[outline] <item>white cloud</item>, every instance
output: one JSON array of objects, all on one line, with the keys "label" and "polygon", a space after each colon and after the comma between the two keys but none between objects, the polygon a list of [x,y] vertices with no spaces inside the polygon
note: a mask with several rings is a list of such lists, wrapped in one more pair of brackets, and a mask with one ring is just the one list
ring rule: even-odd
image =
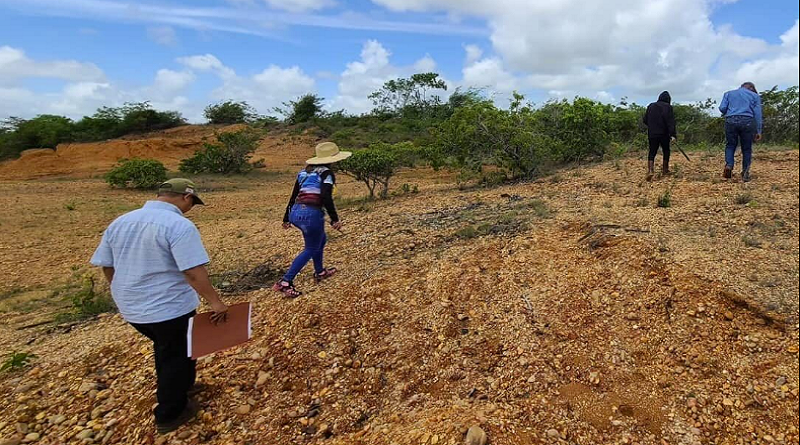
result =
[{"label": "white cloud", "polygon": [[[784,85],[797,83],[797,26],[784,35],[780,47],[759,39],[739,35],[728,26],[715,27],[710,18],[711,11],[720,0],[665,0],[654,2],[627,0],[564,0],[544,2],[532,2],[528,0],[372,0],[394,11],[417,11],[438,12],[486,20],[491,30],[490,40],[496,56],[482,59],[482,52],[477,47],[467,46],[464,81],[493,81],[497,90],[519,87],[559,91],[572,91],[592,97],[601,92],[621,87],[629,95],[648,95],[663,89],[671,89],[674,97],[691,100],[717,95],[725,89],[739,84],[742,76],[764,84],[775,83]],[[520,73],[513,82],[509,73]]]},{"label": "white cloud", "polygon": [[266,4],[273,8],[294,12],[300,12],[320,10],[329,7],[334,6],[335,2],[331,0],[264,0]]},{"label": "white cloud", "polygon": [[[57,114],[76,119],[93,114],[97,108],[104,106],[119,106],[126,102],[150,101],[152,105],[158,109],[178,110],[184,113],[186,117],[196,120],[200,118],[200,110],[181,94],[195,80],[195,76],[190,70],[178,71],[163,69],[157,71],[151,83],[140,87],[126,87],[107,80],[103,72],[96,65],[75,61],[45,61],[33,60],[25,56],[23,51],[3,46],[0,50],[0,101],[3,105],[0,111],[0,118],[12,115],[28,118],[40,114]],[[16,84],[23,80],[33,77],[42,77],[65,81],[60,89],[55,91],[39,92]]]},{"label": "white cloud", "polygon": [[245,101],[262,113],[271,113],[274,108],[279,106],[284,102],[295,98],[303,94],[315,92],[316,87],[314,78],[308,75],[298,66],[283,68],[276,65],[270,65],[261,72],[249,77],[238,76],[234,70],[225,65],[215,56],[211,54],[206,54],[178,58],[177,62],[192,70],[203,72],[211,72],[218,76],[222,84],[211,92],[210,98],[214,100],[228,100]]},{"label": "white cloud", "polygon": [[174,28],[167,26],[157,26],[155,27],[148,27],[146,31],[148,38],[159,45],[168,46],[176,46],[178,42],[177,34]]},{"label": "white cloud", "polygon": [[379,89],[386,81],[399,76],[400,70],[389,63],[390,52],[377,41],[369,40],[362,48],[360,61],[349,62],[341,76],[338,88],[338,94],[329,105],[333,109],[345,109],[356,113],[365,112],[372,108],[372,103],[367,97],[370,93]]},{"label": "white cloud", "polygon": [[798,20],[793,27],[781,36],[782,45],[773,56],[747,63],[740,67],[736,73],[736,78],[742,81],[752,81],[761,84],[760,88],[770,88],[775,85],[797,85],[800,81],[800,60],[798,56],[800,52],[800,46],[798,42],[798,36],[800,32]]},{"label": "white cloud", "polygon": [[103,72],[96,65],[72,60],[58,60],[36,61],[28,58],[22,50],[6,46],[0,46],[0,85],[10,85],[21,79],[34,77],[66,80],[71,81],[103,81],[105,77]]},{"label": "white cloud", "polygon": [[437,65],[434,59],[430,55],[426,55],[414,63],[413,68],[416,72],[424,73],[425,72],[435,72],[437,68]]},{"label": "white cloud", "polygon": [[177,58],[177,62],[191,69],[199,71],[212,71],[224,79],[237,77],[234,70],[222,64],[222,63],[218,58],[211,54],[207,54],[203,55],[197,55]]},{"label": "white cloud", "polygon": [[175,71],[167,69],[160,69],[156,74],[154,82],[154,88],[162,92],[172,92],[181,91],[184,89],[195,80],[195,74],[189,71]]},{"label": "white cloud", "polygon": [[483,56],[483,52],[481,48],[474,44],[470,44],[465,46],[466,56],[465,65],[470,65],[479,60]]},{"label": "white cloud", "polygon": [[499,58],[493,57],[484,59],[478,60],[466,66],[463,70],[463,78],[462,83],[467,86],[487,89],[494,93],[507,94],[520,89],[524,88],[522,81],[509,72],[504,68],[503,63]]}]

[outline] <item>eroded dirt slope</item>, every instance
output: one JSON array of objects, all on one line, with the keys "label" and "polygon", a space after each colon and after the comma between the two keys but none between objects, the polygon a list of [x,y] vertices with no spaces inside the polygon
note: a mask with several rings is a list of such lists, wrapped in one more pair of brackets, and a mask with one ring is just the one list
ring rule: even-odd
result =
[{"label": "eroded dirt slope", "polygon": [[[720,156],[680,165],[678,176],[653,183],[640,182],[641,160],[631,159],[562,172],[535,183],[462,191],[432,171],[406,172],[396,183],[419,183],[421,192],[370,205],[352,204],[341,211],[347,225],[343,234],[332,233],[326,258],[342,271],[330,282],[316,287],[305,273],[297,283],[307,294],[290,301],[264,289],[228,297],[254,302],[254,339],[247,346],[200,361],[200,379],[211,385],[200,420],[166,439],[168,443],[339,444],[457,444],[470,424],[481,424],[494,444],[793,444],[798,442],[798,328],[797,323],[798,193],[797,152],[759,152],[756,181],[746,185],[716,180]],[[39,443],[78,443],[76,436],[102,443],[156,443],[149,412],[154,402],[152,359],[148,344],[116,315],[63,331],[3,327],[2,350],[25,348],[38,355],[34,370],[2,377],[0,438],[13,437],[23,430],[40,434]],[[301,244],[298,234],[282,231],[278,225],[292,176],[283,174],[254,177],[245,184],[208,182],[210,207],[193,215],[212,255],[214,271],[247,270],[262,263],[266,272],[283,269]],[[109,203],[142,201],[146,195],[110,192],[96,181],[52,183],[58,192],[41,209],[51,209],[64,231],[56,234],[6,218],[0,222],[15,235],[4,239],[4,267],[21,287],[57,281],[69,264],[85,262],[106,223],[122,211]],[[35,209],[35,194],[22,193],[23,185],[5,182],[0,203],[22,215]],[[88,190],[74,211],[56,210],[82,190]],[[340,193],[347,198],[364,192],[344,179]],[[658,209],[654,201],[670,188],[672,206]],[[60,252],[57,265],[45,261],[47,250]],[[25,320],[31,314],[2,314]]]}]

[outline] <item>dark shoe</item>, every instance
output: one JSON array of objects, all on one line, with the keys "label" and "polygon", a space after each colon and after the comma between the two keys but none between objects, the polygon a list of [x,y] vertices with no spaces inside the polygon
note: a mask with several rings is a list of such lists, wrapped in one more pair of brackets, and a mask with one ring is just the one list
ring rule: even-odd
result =
[{"label": "dark shoe", "polygon": [[732,167],[726,165],[723,173],[723,177],[726,179],[731,179],[732,177]]},{"label": "dark shoe", "polygon": [[302,292],[298,291],[294,286],[293,283],[283,280],[281,280],[273,285],[272,289],[277,292],[281,293],[285,296],[289,298],[296,298],[302,295]]},{"label": "dark shoe", "polygon": [[322,271],[322,272],[314,274],[315,281],[318,283],[326,279],[331,278],[335,273],[336,275],[337,269],[335,268],[327,268]]},{"label": "dark shoe", "polygon": [[742,181],[746,183],[751,181],[751,179],[749,171],[742,171],[741,175],[742,179]]},{"label": "dark shoe", "polygon": [[652,181],[653,178],[655,174],[654,169],[654,161],[648,161],[648,172],[646,178],[647,181]]},{"label": "dark shoe", "polygon": [[187,396],[191,398],[207,390],[209,386],[203,383],[196,383],[187,391]]},{"label": "dark shoe", "polygon": [[185,408],[177,418],[169,422],[156,424],[157,433],[163,435],[174,431],[194,418],[199,410],[199,406],[193,399],[189,398]]}]

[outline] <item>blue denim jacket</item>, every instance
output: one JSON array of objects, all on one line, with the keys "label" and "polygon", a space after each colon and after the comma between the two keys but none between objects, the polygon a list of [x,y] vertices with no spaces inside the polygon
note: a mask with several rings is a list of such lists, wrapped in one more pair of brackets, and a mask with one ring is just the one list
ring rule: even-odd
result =
[{"label": "blue denim jacket", "polygon": [[744,116],[752,118],[755,120],[758,134],[762,134],[763,126],[762,109],[760,95],[742,87],[736,90],[732,90],[725,93],[719,107],[719,109],[726,118],[736,116]]}]

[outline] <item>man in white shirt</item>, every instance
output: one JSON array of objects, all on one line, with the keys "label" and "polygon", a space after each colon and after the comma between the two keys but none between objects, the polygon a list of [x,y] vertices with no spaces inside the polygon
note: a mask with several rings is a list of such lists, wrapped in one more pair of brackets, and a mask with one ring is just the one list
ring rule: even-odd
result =
[{"label": "man in white shirt", "polygon": [[120,216],[104,232],[101,242],[90,261],[93,265],[101,267],[111,286],[112,296],[124,319],[138,331],[154,342],[158,405],[154,411],[158,433],[167,434],[193,418],[198,410],[197,405],[188,395],[195,383],[195,361],[188,357],[186,336],[189,322],[199,304],[198,294],[208,302],[214,313],[212,319],[216,322],[225,320],[227,308],[212,285],[205,265],[210,262],[196,226],[183,215],[195,205],[205,205],[197,194],[195,184],[187,179],[175,178],[160,185],[156,200],[148,201],[142,208]]}]

